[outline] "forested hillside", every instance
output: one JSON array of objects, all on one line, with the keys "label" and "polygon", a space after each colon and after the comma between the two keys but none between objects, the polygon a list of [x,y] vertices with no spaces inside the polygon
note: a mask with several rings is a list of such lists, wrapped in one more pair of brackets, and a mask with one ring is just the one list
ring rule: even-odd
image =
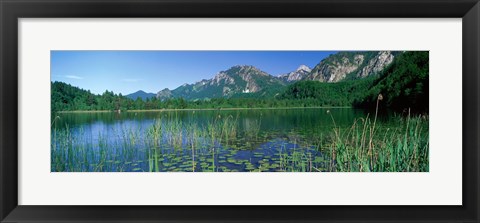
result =
[{"label": "forested hillside", "polygon": [[[304,80],[293,82],[288,85],[272,76],[251,66],[236,66],[226,71],[222,71],[212,79],[200,81],[193,85],[184,85],[171,92],[166,88],[151,98],[147,97],[132,99],[110,91],[106,91],[100,95],[93,94],[89,91],[78,88],[62,82],[52,82],[51,106],[53,111],[94,110],[139,110],[172,108],[176,109],[193,108],[229,108],[282,107],[339,106],[348,106],[368,108],[375,108],[378,95],[382,94],[382,108],[389,108],[398,110],[411,109],[416,112],[428,112],[428,96],[429,52],[405,52],[392,54],[368,54],[356,54],[351,60],[358,58],[381,61],[387,61],[381,58],[394,58],[385,68],[379,72],[371,71],[369,76],[358,76],[358,78],[347,78],[338,82],[324,82],[316,80]],[[362,74],[362,70],[378,68],[378,64],[372,63],[358,62],[360,68],[355,68],[355,74]],[[341,59],[333,57],[331,64],[324,61],[321,63],[331,66]],[[318,73],[319,69],[315,69],[311,71]]]},{"label": "forested hillside", "polygon": [[89,110],[116,110],[127,107],[133,103],[133,101],[125,97],[120,94],[116,94],[110,91],[106,91],[101,95],[96,95],[87,90],[81,89],[62,82],[51,82],[51,111]]},{"label": "forested hillside", "polygon": [[269,97],[247,97],[217,98],[201,100],[186,100],[182,98],[174,98],[163,100],[158,98],[154,98],[143,100],[140,98],[133,100],[124,96],[107,91],[101,95],[97,95],[93,94],[88,91],[78,88],[62,82],[52,82],[51,86],[52,90],[51,107],[51,111],[54,113],[58,111],[85,111],[108,110],[112,111],[164,109],[201,109],[205,108],[210,109],[235,108],[259,108],[282,107],[297,107],[322,106],[321,101],[312,99],[299,100],[295,99]]},{"label": "forested hillside", "polygon": [[315,81],[300,81],[289,86],[281,95],[277,97],[278,99],[303,100],[315,101],[315,104],[318,104],[322,106],[352,106],[355,99],[363,97],[372,86],[374,82],[374,77],[370,77],[359,80],[344,81],[336,83],[327,83]]},{"label": "forested hillside", "polygon": [[429,98],[429,52],[405,52],[394,61],[390,66],[385,69],[379,78],[375,80],[373,87],[367,91],[365,96],[357,99],[354,103],[355,106],[362,107],[372,107],[376,102],[378,94],[382,94],[384,103],[387,107],[398,109],[406,109],[410,108],[418,112],[428,112]]},{"label": "forested hillside", "polygon": [[379,74],[370,77],[357,80],[351,80],[334,83],[327,83],[315,81],[301,81],[289,86],[285,92],[279,97],[282,99],[295,99],[299,100],[308,99],[312,99],[321,105],[344,106],[350,106],[368,108],[375,108],[378,95],[382,93],[382,107],[399,110],[410,109],[417,112],[424,112],[428,111],[428,74],[429,70],[428,63],[429,61],[428,52],[406,52],[397,56],[395,60]]}]

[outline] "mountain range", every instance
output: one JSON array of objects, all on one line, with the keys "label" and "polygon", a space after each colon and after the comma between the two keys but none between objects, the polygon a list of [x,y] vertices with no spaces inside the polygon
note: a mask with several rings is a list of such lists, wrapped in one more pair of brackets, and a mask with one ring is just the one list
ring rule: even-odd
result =
[{"label": "mountain range", "polygon": [[236,65],[224,71],[219,72],[210,79],[205,79],[189,84],[184,84],[172,90],[166,88],[156,93],[147,93],[141,90],[125,96],[133,99],[140,98],[144,100],[155,97],[161,100],[165,100],[171,98],[183,98],[187,100],[191,100],[217,98],[222,97],[226,98],[239,97],[256,97],[273,96],[284,90],[288,86],[296,82],[307,80],[322,82],[333,83],[346,80],[359,79],[375,75],[383,70],[394,61],[401,52],[387,51],[351,51],[347,52],[340,52],[333,54],[322,60],[312,68],[305,65],[301,65],[295,70],[288,73],[275,76],[250,65]]},{"label": "mountain range", "polygon": [[166,89],[161,90],[155,94],[141,91],[125,96],[107,90],[101,94],[94,94],[87,90],[62,82],[56,81],[51,83],[51,111],[122,110],[133,110],[203,108],[301,107],[324,106],[349,106],[368,109],[377,108],[378,100],[382,100],[382,107],[399,111],[428,112],[429,98],[429,51],[381,52],[341,52],[330,56],[321,61],[311,69],[306,66],[300,66],[295,70],[285,74],[273,76],[253,66],[245,65],[238,65],[217,73],[209,79],[204,79],[191,84],[185,84],[172,90]]},{"label": "mountain range", "polygon": [[298,81],[303,79],[311,72],[311,68],[305,65],[301,65],[294,71],[290,72],[286,74],[279,75],[278,78],[282,80],[287,83],[292,82]]},{"label": "mountain range", "polygon": [[157,94],[152,93],[148,93],[141,90],[138,91],[127,95],[125,96],[133,100],[137,100],[135,99],[140,98],[145,101],[145,100],[149,98],[153,98],[157,96]]}]

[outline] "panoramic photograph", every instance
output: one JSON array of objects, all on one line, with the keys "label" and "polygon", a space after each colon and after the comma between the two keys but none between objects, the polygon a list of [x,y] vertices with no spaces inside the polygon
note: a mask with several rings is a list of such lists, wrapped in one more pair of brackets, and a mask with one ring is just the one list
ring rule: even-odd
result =
[{"label": "panoramic photograph", "polygon": [[429,51],[122,51],[79,51],[51,50],[51,153],[51,172],[429,172]]}]

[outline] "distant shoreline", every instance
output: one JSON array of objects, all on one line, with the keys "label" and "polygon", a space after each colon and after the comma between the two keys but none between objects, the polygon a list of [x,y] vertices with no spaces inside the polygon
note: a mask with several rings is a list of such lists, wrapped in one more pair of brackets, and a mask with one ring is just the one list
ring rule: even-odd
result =
[{"label": "distant shoreline", "polygon": [[[198,108],[176,109],[160,109],[138,110],[130,110],[120,111],[129,113],[134,112],[159,112],[180,111],[212,111],[219,110],[217,111],[239,110],[262,110],[285,109],[307,109],[322,108],[327,109],[332,108],[354,108],[350,106],[331,106],[321,107],[315,106],[317,107],[278,107],[256,108]],[[105,110],[77,110],[73,111],[56,111],[59,113],[118,113],[117,111]]]}]

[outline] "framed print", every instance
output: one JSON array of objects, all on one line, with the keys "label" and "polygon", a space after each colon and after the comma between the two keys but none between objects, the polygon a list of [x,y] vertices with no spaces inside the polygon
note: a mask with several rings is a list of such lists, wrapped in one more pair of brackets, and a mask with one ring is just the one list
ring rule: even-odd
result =
[{"label": "framed print", "polygon": [[1,98],[1,185],[0,218],[2,222],[103,221],[127,222],[204,221],[320,221],[478,222],[479,198],[478,107],[479,1],[242,1],[86,1],[2,1]]}]

